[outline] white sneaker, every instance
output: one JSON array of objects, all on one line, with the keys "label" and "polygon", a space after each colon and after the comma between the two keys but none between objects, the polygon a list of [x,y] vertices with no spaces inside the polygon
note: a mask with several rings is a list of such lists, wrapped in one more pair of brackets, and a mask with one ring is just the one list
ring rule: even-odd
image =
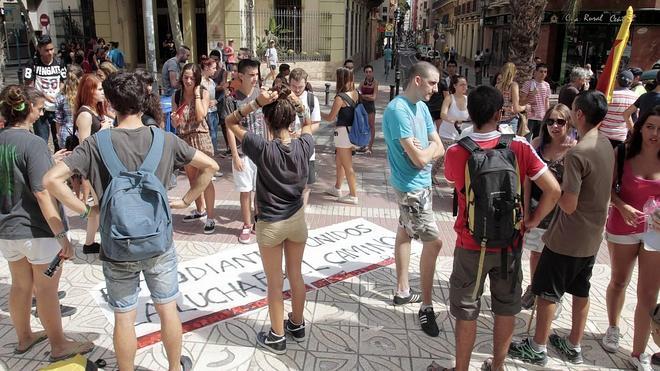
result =
[{"label": "white sneaker", "polygon": [[601,341],[601,343],[605,351],[612,353],[617,353],[619,346],[620,335],[620,331],[618,327],[614,326],[609,326],[604,336]]},{"label": "white sneaker", "polygon": [[342,196],[337,199],[338,202],[355,205],[359,204],[358,203],[358,197],[348,194],[343,196]]},{"label": "white sneaker", "polygon": [[645,353],[642,353],[639,357],[639,358],[632,356],[631,356],[630,360],[633,365],[635,370],[640,371],[653,371],[653,367],[651,365],[651,359],[649,355]]},{"label": "white sneaker", "polygon": [[342,196],[342,192],[341,190],[336,188],[333,186],[329,188],[324,192],[327,194],[338,198]]}]

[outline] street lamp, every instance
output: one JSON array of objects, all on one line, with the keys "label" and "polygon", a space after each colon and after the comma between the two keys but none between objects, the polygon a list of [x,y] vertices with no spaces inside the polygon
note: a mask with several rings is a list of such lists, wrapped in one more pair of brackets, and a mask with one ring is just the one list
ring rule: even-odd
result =
[{"label": "street lamp", "polygon": [[401,13],[398,7],[397,7],[394,12],[395,27],[394,32],[394,40],[395,44],[394,46],[396,54],[395,55],[395,94],[399,96],[400,82],[400,75],[399,64],[400,66],[399,57],[400,57],[399,52],[399,42],[397,39],[401,37],[400,33],[399,22],[399,18]]}]

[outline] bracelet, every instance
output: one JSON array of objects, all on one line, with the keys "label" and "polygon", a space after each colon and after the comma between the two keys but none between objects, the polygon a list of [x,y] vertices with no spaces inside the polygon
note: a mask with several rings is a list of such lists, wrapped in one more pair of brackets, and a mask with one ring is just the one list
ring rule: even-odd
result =
[{"label": "bracelet", "polygon": [[86,207],[85,211],[81,214],[78,216],[83,219],[87,219],[90,213],[91,209],[92,208],[88,205],[86,205]]},{"label": "bracelet", "polygon": [[196,98],[197,100],[202,98],[200,97],[202,96],[195,96],[195,100]]},{"label": "bracelet", "polygon": [[63,238],[67,237],[67,232],[68,231],[64,230],[63,231],[55,235],[54,238],[57,240],[63,239]]},{"label": "bracelet", "polygon": [[263,107],[263,105],[261,105],[258,101],[258,99],[255,99],[254,101],[259,108]]}]

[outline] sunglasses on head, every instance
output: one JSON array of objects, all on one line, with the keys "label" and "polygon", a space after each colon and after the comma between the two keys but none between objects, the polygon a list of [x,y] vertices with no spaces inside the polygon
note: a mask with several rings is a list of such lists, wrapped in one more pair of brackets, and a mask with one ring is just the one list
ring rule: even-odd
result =
[{"label": "sunglasses on head", "polygon": [[546,119],[545,123],[547,126],[551,126],[557,124],[557,125],[562,127],[566,125],[566,123],[567,123],[565,119]]}]

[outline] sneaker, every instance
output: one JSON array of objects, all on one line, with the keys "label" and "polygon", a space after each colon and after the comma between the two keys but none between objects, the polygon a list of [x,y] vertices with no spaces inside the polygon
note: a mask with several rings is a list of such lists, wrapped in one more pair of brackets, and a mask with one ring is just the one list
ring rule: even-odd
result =
[{"label": "sneaker", "polygon": [[660,366],[660,353],[654,353],[651,358],[651,361],[652,365]]},{"label": "sneaker", "polygon": [[531,342],[531,338],[526,338],[521,341],[512,341],[509,347],[508,353],[509,357],[523,361],[523,362],[543,366],[547,365],[548,360],[547,353],[543,351],[537,351],[532,347]]},{"label": "sneaker", "polygon": [[96,242],[92,242],[94,243],[87,245],[83,245],[83,253],[86,254],[96,254],[100,253],[100,244]]},{"label": "sneaker", "polygon": [[[66,292],[64,291],[58,291],[57,294],[58,294],[58,298],[59,300],[63,299],[66,295]],[[35,297],[33,297],[32,300],[31,307],[36,307],[37,302]]]},{"label": "sneaker", "polygon": [[338,198],[342,196],[342,194],[341,190],[336,188],[334,186],[329,188],[324,192],[327,194]]},{"label": "sneaker", "polygon": [[252,227],[249,225],[244,225],[238,238],[238,241],[243,244],[249,244],[252,242],[251,231]]},{"label": "sneaker", "polygon": [[216,171],[218,172],[215,172],[214,177],[223,177],[224,175],[224,173],[220,171]]},{"label": "sneaker", "polygon": [[180,358],[180,363],[182,371],[191,371],[193,366],[191,358],[187,356],[183,355]]},{"label": "sneaker", "polygon": [[296,325],[291,321],[291,317],[292,313],[289,313],[288,316],[289,318],[284,321],[284,328],[286,333],[293,337],[296,342],[302,342],[306,339],[305,328],[305,324],[304,319],[302,324]]},{"label": "sneaker", "polygon": [[183,222],[190,223],[188,222],[193,222],[201,219],[207,216],[207,214],[205,211],[201,213],[200,214],[197,210],[193,210],[191,213],[183,218]]},{"label": "sneaker", "polygon": [[280,336],[273,333],[272,328],[268,333],[264,332],[259,332],[257,336],[257,343],[263,347],[267,350],[276,354],[286,354],[286,339],[284,335]]},{"label": "sneaker", "polygon": [[651,364],[651,358],[648,354],[644,353],[643,353],[638,356],[640,357],[631,356],[630,361],[632,364],[634,369],[638,371],[653,371],[653,368]]},{"label": "sneaker", "polygon": [[352,196],[349,194],[342,196],[337,199],[338,202],[348,204],[357,205],[358,203],[358,197],[356,196]]},{"label": "sneaker", "polygon": [[576,364],[583,364],[583,359],[581,351],[570,346],[568,341],[566,337],[561,337],[555,334],[551,334],[549,337],[549,344],[553,346],[558,352],[566,357],[569,362]]},{"label": "sneaker", "polygon": [[411,290],[409,295],[406,297],[399,296],[398,294],[395,294],[393,300],[393,304],[396,305],[402,305],[412,303],[420,303],[422,300],[421,294],[414,292]]},{"label": "sneaker", "polygon": [[[77,312],[77,308],[71,306],[61,305],[60,304],[61,317],[68,317],[73,315]],[[36,309],[32,311],[32,315],[36,316],[35,317],[35,318],[39,318],[39,316],[37,311]]]},{"label": "sneaker", "polygon": [[207,220],[206,222],[203,230],[205,234],[210,234],[214,233],[215,229],[215,221],[213,220]]},{"label": "sneaker", "polygon": [[528,285],[521,299],[521,305],[523,309],[528,310],[532,309],[535,303],[535,296],[532,291],[531,289],[531,285]]},{"label": "sneaker", "polygon": [[432,337],[437,337],[439,334],[439,329],[437,325],[436,318],[433,308],[429,307],[423,311],[420,309],[418,313],[418,316],[422,330],[428,335]]},{"label": "sneaker", "polygon": [[601,343],[604,350],[610,353],[616,353],[619,348],[620,335],[620,331],[618,327],[614,326],[610,326],[601,340]]}]

